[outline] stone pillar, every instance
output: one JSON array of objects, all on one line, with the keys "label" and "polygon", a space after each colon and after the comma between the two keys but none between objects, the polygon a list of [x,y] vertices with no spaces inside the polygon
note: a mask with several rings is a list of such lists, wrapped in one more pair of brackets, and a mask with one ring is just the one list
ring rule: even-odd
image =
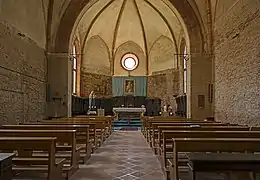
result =
[{"label": "stone pillar", "polygon": [[48,70],[47,74],[48,78],[47,99],[47,117],[70,117],[71,115],[71,106],[72,84],[72,62],[69,57],[69,53],[62,53],[58,54],[52,53],[54,54],[48,54]]},{"label": "stone pillar", "polygon": [[[188,117],[191,117],[192,119],[201,120],[208,116],[213,116],[213,103],[209,103],[209,92],[208,87],[212,82],[212,60],[211,56],[205,55],[191,55],[190,59],[188,61],[187,66],[187,75],[188,79],[187,86],[187,111]],[[199,107],[199,96],[204,96],[204,107]]]}]

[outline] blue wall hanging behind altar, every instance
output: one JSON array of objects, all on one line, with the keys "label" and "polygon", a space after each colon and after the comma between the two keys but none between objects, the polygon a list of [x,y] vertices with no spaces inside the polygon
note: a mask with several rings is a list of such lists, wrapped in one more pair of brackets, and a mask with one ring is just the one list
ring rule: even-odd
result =
[{"label": "blue wall hanging behind altar", "polygon": [[125,96],[129,95],[140,96],[146,96],[147,94],[147,77],[143,76],[114,76],[112,79],[112,90],[113,96]]}]

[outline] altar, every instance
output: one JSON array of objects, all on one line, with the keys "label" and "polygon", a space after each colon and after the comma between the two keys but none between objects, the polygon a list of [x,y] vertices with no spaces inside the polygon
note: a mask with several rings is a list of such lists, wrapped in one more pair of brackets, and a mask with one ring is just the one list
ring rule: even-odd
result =
[{"label": "altar", "polygon": [[116,118],[116,120],[121,119],[140,119],[140,116],[144,113],[146,112],[146,108],[130,108],[132,107],[127,108],[121,107],[117,107],[119,108],[113,108],[113,111]]}]

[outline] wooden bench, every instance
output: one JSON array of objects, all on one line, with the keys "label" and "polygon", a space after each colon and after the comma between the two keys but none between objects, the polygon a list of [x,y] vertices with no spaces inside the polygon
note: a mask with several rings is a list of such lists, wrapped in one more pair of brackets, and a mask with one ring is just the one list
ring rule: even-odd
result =
[{"label": "wooden bench", "polygon": [[[170,142],[171,144],[172,135],[171,131],[248,131],[249,129],[249,127],[241,126],[199,126],[201,127],[193,126],[158,126],[158,137],[157,142],[155,139],[155,149],[159,150],[158,151],[158,154],[161,155],[162,145],[163,142],[167,142],[167,139],[171,141]],[[163,131],[165,131],[164,133],[167,133],[165,132],[170,131],[165,137],[163,134]]]},{"label": "wooden bench", "polygon": [[156,120],[152,119],[147,122],[146,133],[147,141],[149,142],[151,138],[152,130],[153,130],[152,128],[154,123],[175,123],[186,124],[184,123],[189,124],[196,124],[201,123],[208,124],[206,123],[210,124],[214,123],[215,124],[222,124],[224,123],[216,122],[207,121],[195,120],[188,120],[186,119],[185,121],[181,120],[182,121],[176,120],[168,120],[170,119],[166,120]]},{"label": "wooden bench", "polygon": [[[95,124],[96,128],[96,135],[98,139],[97,140],[98,147],[99,146],[103,145],[102,144],[106,139],[107,136],[108,138],[109,130],[108,125],[106,121],[102,120],[84,119],[77,118],[72,119],[68,118],[70,119],[59,119],[54,122],[54,120],[52,123],[69,124],[79,124],[84,125],[91,124]],[[46,123],[46,121],[43,122]]]},{"label": "wooden bench", "polygon": [[179,117],[175,116],[169,117],[156,116],[152,117],[146,116],[142,116],[144,117],[141,117],[142,128],[141,128],[144,135],[146,138],[147,133],[146,135],[146,129],[148,126],[148,121],[151,120],[166,120],[175,121],[173,120],[182,121],[186,121],[187,119],[188,118]]},{"label": "wooden bench", "polygon": [[[144,135],[146,138],[150,138],[148,137],[148,133],[150,129],[151,125],[150,123],[153,122],[187,122],[194,121],[194,122],[197,120],[193,120],[184,118],[176,118],[172,117],[174,118],[149,118],[145,120],[144,121],[142,124],[142,129],[144,133]],[[200,119],[199,121],[201,121]]]},{"label": "wooden bench", "polygon": [[[189,136],[193,137],[193,133],[188,133],[190,132],[194,132],[195,136],[202,137],[200,138],[206,137],[199,134],[201,133],[196,134],[198,133],[195,132],[207,131],[213,131],[211,132],[220,131],[230,131],[228,132],[235,131],[248,131],[248,127],[244,127],[238,126],[239,127],[227,126],[215,126],[217,127],[211,126],[205,126],[193,128],[187,127],[180,127],[159,126],[159,134],[157,142],[156,147],[155,147],[158,152],[160,162],[163,164],[163,167],[166,167],[167,158],[168,156],[167,152],[172,152],[172,138],[176,137],[176,132],[179,138],[180,137],[189,137]],[[187,133],[183,133],[183,132],[187,132]]]},{"label": "wooden bench", "polygon": [[[196,176],[198,172],[231,172],[231,173],[238,172],[238,176],[240,176],[242,171],[245,175],[247,174],[244,172],[248,172],[246,178],[244,176],[244,179],[249,179],[255,180],[256,178],[256,173],[260,173],[260,156],[259,154],[241,153],[237,154],[225,153],[191,153],[187,155],[188,159],[188,165],[189,169],[190,179],[193,180],[200,179]],[[230,173],[227,173],[229,177]]]},{"label": "wooden bench", "polygon": [[80,151],[80,155],[81,163],[85,163],[90,157],[91,155],[92,145],[90,144],[89,135],[89,125],[56,125],[38,124],[25,124],[21,125],[2,125],[1,128],[4,129],[8,129],[25,130],[23,129],[30,130],[76,130],[76,141],[78,148],[76,148]]},{"label": "wooden bench", "polygon": [[[57,142],[56,151],[56,157],[62,158],[66,158],[69,164],[64,164],[63,171],[65,172],[67,180],[79,167],[80,151],[81,147],[76,147],[76,130],[22,130],[0,129],[0,137],[56,137],[56,144]],[[45,157],[49,154],[43,153],[39,153],[31,152],[30,156]]]},{"label": "wooden bench", "polygon": [[179,126],[197,127],[206,126],[239,126],[234,124],[233,125],[224,123],[210,123],[202,121],[198,121],[196,122],[176,122],[178,123],[170,122],[163,122],[157,123],[159,122],[153,122],[151,123],[151,127],[149,135],[149,141],[150,147],[155,148],[155,141],[158,137],[158,126],[168,126],[172,127]]},{"label": "wooden bench", "polygon": [[85,121],[81,120],[59,119],[61,120],[51,120],[41,121],[42,124],[55,125],[91,125],[95,125],[95,129],[90,128],[90,138],[94,138],[95,142],[93,145],[93,151],[98,147],[102,145],[102,144],[105,140],[105,123],[102,121],[96,121],[94,122],[90,120]]},{"label": "wooden bench", "polygon": [[108,129],[108,133],[109,133],[107,137],[112,134],[113,130],[113,117],[111,116],[91,116],[82,115],[73,117],[75,119],[80,118],[80,119],[84,118],[92,120],[104,120],[106,123]]},{"label": "wooden bench", "polygon": [[[97,130],[100,129],[106,130],[102,132],[106,132],[106,136],[104,137],[108,137],[112,132],[112,128],[111,121],[110,119],[105,119],[93,117],[74,117],[72,118],[61,118],[53,120],[51,121],[64,121],[62,122],[68,121],[78,123],[84,122],[85,123],[95,123],[99,125],[99,127],[97,127]],[[45,122],[44,120],[43,122]]]},{"label": "wooden bench", "polygon": [[[62,179],[62,170],[63,164],[65,160],[64,158],[55,158],[56,138],[54,137],[0,137],[0,150],[14,151],[18,151],[17,157],[13,157],[13,168],[12,168],[14,173],[26,171],[35,172],[47,172],[48,174],[47,180],[58,180]],[[45,151],[48,153],[48,157],[44,158],[36,158],[32,156],[23,156],[23,154],[18,154],[21,152],[28,151],[36,150],[41,151]]]},{"label": "wooden bench", "polygon": [[208,137],[217,138],[235,138],[239,137],[244,138],[260,138],[260,132],[256,131],[246,131],[246,129],[236,129],[223,130],[223,129],[216,128],[214,129],[207,129],[196,131],[187,130],[183,131],[173,130],[163,130],[163,139],[161,143],[163,144],[161,148],[159,149],[160,151],[160,161],[166,169],[167,165],[167,159],[171,158],[171,156],[169,157],[166,152],[170,153],[173,151],[172,142],[172,138],[204,138]]},{"label": "wooden bench", "polygon": [[171,180],[179,180],[178,163],[178,153],[185,152],[235,152],[239,153],[252,152],[260,152],[260,139],[258,138],[173,138],[173,152],[172,165],[170,166],[170,170]]},{"label": "wooden bench", "polygon": [[16,155],[13,153],[0,153],[0,180],[12,180],[13,177],[12,172],[12,158]]},{"label": "wooden bench", "polygon": [[[92,144],[93,152],[96,147],[97,147],[97,127],[96,123],[92,123],[90,122],[84,123],[70,122],[68,121],[64,122],[56,120],[45,120],[38,123],[28,123],[24,125],[40,125],[55,126],[59,127],[62,126],[66,127],[70,126],[77,127],[89,127],[88,129],[89,141],[93,143]],[[84,131],[80,128],[77,134],[77,138],[80,134],[83,139],[85,135]]]}]

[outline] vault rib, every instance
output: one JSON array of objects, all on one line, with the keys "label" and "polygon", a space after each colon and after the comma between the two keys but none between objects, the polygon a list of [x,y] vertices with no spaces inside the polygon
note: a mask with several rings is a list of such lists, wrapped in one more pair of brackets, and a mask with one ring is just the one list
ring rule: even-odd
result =
[{"label": "vault rib", "polygon": [[139,17],[140,23],[142,29],[144,44],[145,49],[146,63],[146,74],[149,75],[149,68],[148,70],[149,65],[148,62],[149,64],[148,60],[149,62],[148,51],[147,38],[146,36],[144,24],[139,10],[136,0],[133,0],[134,5],[138,16]]},{"label": "vault rib", "polygon": [[84,37],[82,51],[81,49],[81,54],[84,54],[85,44],[86,46],[86,41],[91,30],[93,26],[96,21],[100,16],[112,3],[116,1],[117,0],[112,0],[104,6],[96,15],[91,22]]},{"label": "vault rib", "polygon": [[122,17],[123,12],[125,8],[127,0],[124,0],[121,7],[120,11],[118,15],[115,27],[113,35],[113,39],[111,53],[112,51],[112,62],[113,62],[111,66],[112,66],[112,75],[114,75],[114,66],[115,54],[115,50],[116,38],[118,34],[119,27]]},{"label": "vault rib", "polygon": [[159,15],[166,25],[170,31],[172,37],[174,42],[176,53],[178,53],[178,48],[176,39],[173,31],[171,27],[169,22],[159,10],[151,3],[147,0],[143,0],[151,7],[152,7],[153,10]]}]

